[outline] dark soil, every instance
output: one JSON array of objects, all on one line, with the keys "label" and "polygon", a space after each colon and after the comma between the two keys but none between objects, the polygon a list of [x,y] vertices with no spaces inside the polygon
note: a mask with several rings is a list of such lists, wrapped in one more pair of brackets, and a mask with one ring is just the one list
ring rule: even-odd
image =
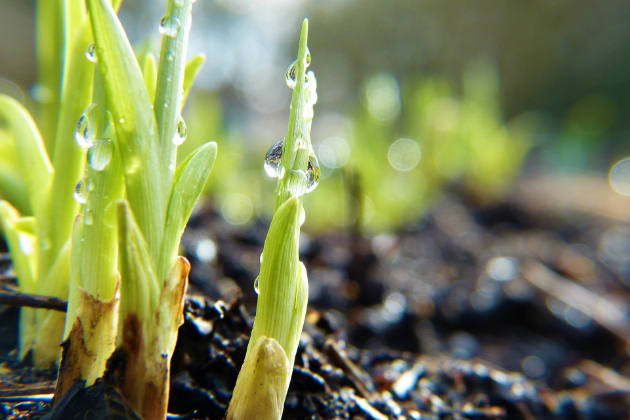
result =
[{"label": "dark soil", "polygon": [[[368,238],[343,231],[301,238],[301,258],[308,267],[310,287],[309,310],[284,411],[283,419],[627,419],[630,413],[629,300],[630,284],[630,225],[597,216],[569,212],[560,215],[531,213],[509,203],[481,208],[454,196],[444,196],[422,220],[399,231]],[[264,220],[242,230],[227,224],[210,207],[194,214],[181,243],[192,265],[190,295],[172,363],[170,412],[183,418],[222,419],[246,351],[256,297],[253,286],[268,225]],[[45,398],[39,401],[15,391],[20,383],[33,383],[44,391],[53,381],[15,363],[16,310],[0,306],[0,348],[4,361],[0,368],[0,418],[39,418],[50,410]],[[72,400],[49,419],[91,418],[132,418],[116,390],[102,383],[88,390],[77,388]],[[5,285],[11,274],[10,268],[4,271]]]}]

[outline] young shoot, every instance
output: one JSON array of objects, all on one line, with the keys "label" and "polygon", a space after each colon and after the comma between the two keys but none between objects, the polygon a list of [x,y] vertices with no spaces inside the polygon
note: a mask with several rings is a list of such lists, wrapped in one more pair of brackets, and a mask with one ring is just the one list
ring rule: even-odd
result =
[{"label": "young shoot", "polygon": [[305,18],[302,27],[297,59],[286,72],[287,85],[293,90],[288,130],[284,140],[273,145],[267,154],[264,166],[266,173],[277,178],[275,211],[263,249],[260,274],[256,281],[258,296],[256,316],[244,363],[239,375],[226,416],[226,420],[276,420],[281,418],[284,403],[303,326],[308,297],[308,284],[306,268],[299,260],[298,250],[300,227],[304,221],[303,195],[313,190],[319,181],[319,165],[311,147],[310,133],[314,105],[317,99],[315,77],[312,71],[306,72],[311,60],[307,45],[308,22]]}]

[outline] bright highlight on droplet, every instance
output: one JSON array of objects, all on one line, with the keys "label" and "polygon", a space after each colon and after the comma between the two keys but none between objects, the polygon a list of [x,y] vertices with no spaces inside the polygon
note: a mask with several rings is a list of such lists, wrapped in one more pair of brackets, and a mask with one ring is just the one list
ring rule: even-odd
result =
[{"label": "bright highlight on droplet", "polygon": [[613,166],[609,174],[609,180],[612,187],[615,191],[621,194],[626,195],[630,195],[630,157],[620,161]]},{"label": "bright highlight on droplet", "polygon": [[253,211],[253,206],[251,200],[246,196],[242,194],[234,194],[227,197],[223,202],[221,208],[221,212],[224,219],[230,224],[239,225],[246,223],[251,218]]},{"label": "bright highlight on droplet", "polygon": [[389,148],[388,157],[390,164],[396,169],[400,171],[409,171],[417,166],[421,157],[421,152],[419,144],[412,139],[402,138],[394,142]]}]

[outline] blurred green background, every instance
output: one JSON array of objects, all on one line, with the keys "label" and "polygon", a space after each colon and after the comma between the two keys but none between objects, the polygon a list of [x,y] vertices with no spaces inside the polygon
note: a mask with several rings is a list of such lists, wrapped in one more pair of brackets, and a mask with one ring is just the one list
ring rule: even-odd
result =
[{"label": "blurred green background", "polygon": [[[612,164],[630,153],[630,1],[517,0],[513,1],[407,0],[199,0],[195,3],[189,54],[205,53],[208,58],[184,112],[189,134],[178,155],[182,158],[204,141],[216,140],[220,151],[206,193],[227,221],[239,226],[270,215],[275,181],[264,174],[263,161],[267,149],[285,134],[290,96],[283,74],[295,55],[301,18],[309,16],[309,44],[319,88],[312,133],[313,146],[322,168],[320,187],[306,197],[307,229],[318,230],[351,226],[371,232],[389,229],[416,218],[445,187],[455,186],[479,202],[489,202],[508,194],[518,175],[545,172],[608,172]],[[34,43],[34,1],[0,0],[0,91],[20,99],[37,115],[37,97]],[[165,7],[165,1],[124,0],[120,16],[132,42],[159,50],[158,22]]]}]

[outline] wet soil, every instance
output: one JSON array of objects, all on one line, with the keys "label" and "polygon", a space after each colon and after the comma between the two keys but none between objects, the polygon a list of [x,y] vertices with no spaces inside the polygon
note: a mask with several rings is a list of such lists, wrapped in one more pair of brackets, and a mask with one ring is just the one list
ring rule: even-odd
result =
[{"label": "wet soil", "polygon": [[[444,195],[422,219],[398,231],[367,237],[343,229],[323,235],[301,235],[300,251],[309,273],[309,309],[282,418],[288,419],[624,419],[630,415],[630,317],[630,224],[617,217],[603,217],[580,208],[538,211],[515,201],[487,206],[476,205],[458,195]],[[192,265],[190,294],[173,359],[169,411],[175,418],[222,419],[244,357],[253,318],[256,297],[253,286],[269,221],[259,221],[244,229],[229,225],[210,206],[196,210],[183,238],[182,249]],[[15,362],[16,308],[1,307],[0,419],[40,418],[48,412],[49,419],[96,418],[134,418],[118,393],[104,382],[86,390],[78,388],[62,409],[50,414],[50,403],[26,395],[28,386],[39,387],[37,393],[51,392],[52,379]],[[3,271],[4,287],[11,287],[10,266]]]}]

